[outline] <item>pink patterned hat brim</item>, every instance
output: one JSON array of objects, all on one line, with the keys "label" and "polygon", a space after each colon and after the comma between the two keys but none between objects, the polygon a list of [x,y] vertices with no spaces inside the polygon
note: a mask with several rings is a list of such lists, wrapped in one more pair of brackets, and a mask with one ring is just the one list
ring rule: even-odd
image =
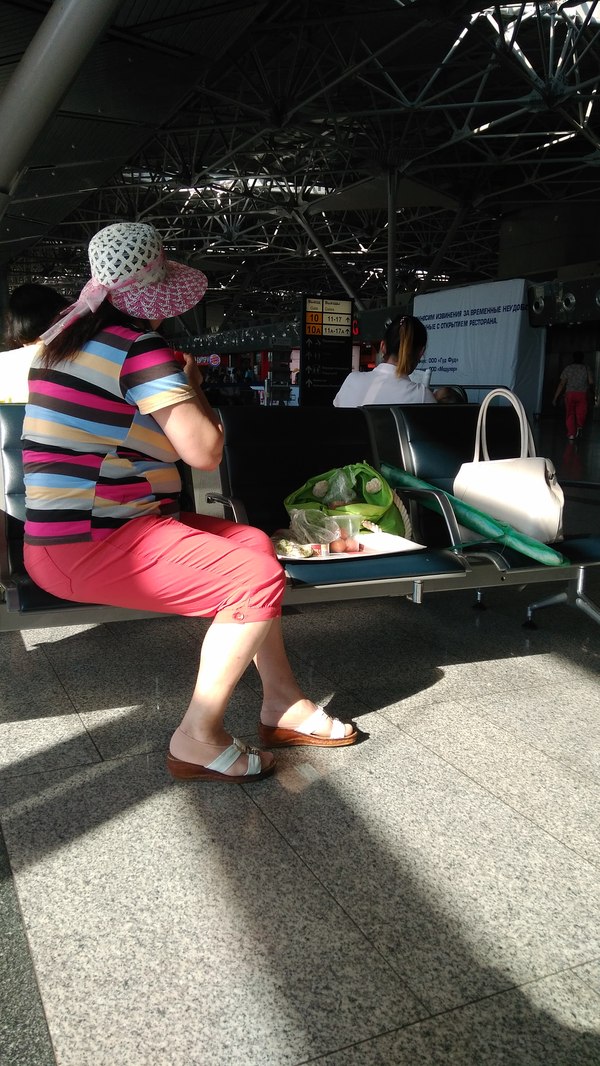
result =
[{"label": "pink patterned hat brim", "polygon": [[191,309],[202,299],[208,286],[208,280],[201,271],[167,259],[165,276],[162,281],[136,285],[121,290],[117,288],[109,291],[108,298],[116,308],[134,317],[152,320],[178,316]]}]

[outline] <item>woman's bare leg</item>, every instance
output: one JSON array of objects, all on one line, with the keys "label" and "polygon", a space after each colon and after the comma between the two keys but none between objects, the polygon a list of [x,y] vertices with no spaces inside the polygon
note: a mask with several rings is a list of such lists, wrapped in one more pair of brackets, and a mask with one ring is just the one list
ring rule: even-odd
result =
[{"label": "woman's bare leg", "polygon": [[[272,625],[257,651],[254,660],[262,681],[263,691],[263,700],[260,718],[264,725],[293,729],[307,720],[316,709],[316,705],[305,696],[294,676],[285,650],[280,616],[272,621]],[[316,730],[316,735],[326,737],[330,735],[330,726],[326,721],[321,729]],[[345,735],[349,736],[354,730],[350,723],[345,724]]]},{"label": "woman's bare leg", "polygon": [[[237,683],[269,633],[275,621],[270,619],[266,621],[250,622],[244,624],[214,621],[205,635],[201,650],[199,670],[192,698],[180,725],[171,739],[170,750],[174,758],[204,766],[213,761],[222,749],[231,743],[231,738],[224,728],[223,721],[229,700]],[[242,754],[227,772],[232,775],[244,773],[247,766],[247,756]],[[263,769],[273,762],[273,756],[265,751],[261,756]]]}]

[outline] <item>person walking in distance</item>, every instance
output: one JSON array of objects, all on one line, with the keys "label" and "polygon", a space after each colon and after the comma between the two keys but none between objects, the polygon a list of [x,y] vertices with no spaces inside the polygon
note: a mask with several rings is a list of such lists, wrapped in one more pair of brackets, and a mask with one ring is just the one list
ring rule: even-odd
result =
[{"label": "person walking in distance", "polygon": [[576,351],[573,355],[573,360],[562,371],[552,402],[555,406],[564,390],[565,396],[565,402],[566,426],[568,438],[571,442],[581,436],[588,413],[589,397],[589,392],[593,384],[591,370],[586,366],[582,351]]}]

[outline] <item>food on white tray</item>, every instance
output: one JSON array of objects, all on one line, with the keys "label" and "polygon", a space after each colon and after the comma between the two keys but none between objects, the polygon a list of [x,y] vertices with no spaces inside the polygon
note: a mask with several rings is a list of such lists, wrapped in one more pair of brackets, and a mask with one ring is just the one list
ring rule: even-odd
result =
[{"label": "food on white tray", "polygon": [[310,558],[315,555],[314,546],[309,544],[301,544],[286,538],[280,538],[275,541],[275,548],[278,555],[290,558],[303,559]]},{"label": "food on white tray", "polygon": [[289,559],[319,561],[335,561],[350,557],[383,555],[393,553],[422,550],[425,546],[398,536],[383,532],[373,523],[371,532],[359,534],[355,537],[342,537],[330,544],[301,544],[287,537],[275,533],[273,540],[277,554],[282,559]]},{"label": "food on white tray", "polygon": [[[363,550],[363,545],[358,538],[350,533],[344,527],[340,522],[340,538],[333,541],[329,544],[329,551],[334,554],[347,553],[357,553]],[[342,516],[350,518],[352,516]]]}]

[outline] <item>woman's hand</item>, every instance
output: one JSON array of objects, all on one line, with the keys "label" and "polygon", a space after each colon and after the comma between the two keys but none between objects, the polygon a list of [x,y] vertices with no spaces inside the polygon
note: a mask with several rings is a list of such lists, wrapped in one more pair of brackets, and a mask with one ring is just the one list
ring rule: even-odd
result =
[{"label": "woman's hand", "polygon": [[189,383],[198,395],[201,391],[204,380],[204,375],[192,354],[175,348],[172,353],[177,362],[181,365],[187,378]]},{"label": "woman's hand", "polygon": [[204,382],[204,375],[194,357],[191,353],[182,352],[185,361],[184,370],[189,383],[197,393],[201,390]]}]

